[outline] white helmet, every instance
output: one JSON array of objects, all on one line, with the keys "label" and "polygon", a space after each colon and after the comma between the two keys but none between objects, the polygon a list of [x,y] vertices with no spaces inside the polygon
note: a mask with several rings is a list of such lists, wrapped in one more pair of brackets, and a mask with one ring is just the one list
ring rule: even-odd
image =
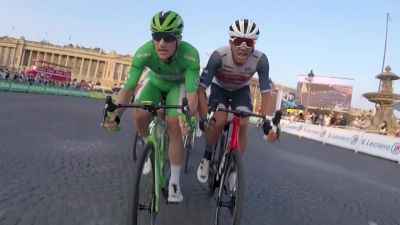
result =
[{"label": "white helmet", "polygon": [[259,35],[259,27],[253,21],[246,19],[239,19],[232,23],[229,28],[229,33],[230,37],[239,37],[252,39],[257,40]]}]

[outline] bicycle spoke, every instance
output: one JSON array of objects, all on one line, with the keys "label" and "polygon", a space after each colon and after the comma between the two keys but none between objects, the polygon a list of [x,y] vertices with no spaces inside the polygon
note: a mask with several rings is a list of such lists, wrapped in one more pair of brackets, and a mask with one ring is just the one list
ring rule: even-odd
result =
[{"label": "bicycle spoke", "polygon": [[133,201],[134,201],[133,214],[133,225],[142,225],[155,224],[156,213],[154,211],[154,203],[155,199],[154,190],[154,178],[153,169],[151,169],[149,174],[143,174],[143,168],[145,163],[150,156],[151,152],[151,147],[146,147],[142,154],[138,159],[138,166],[136,172],[134,192],[134,196]]},{"label": "bicycle spoke", "polygon": [[239,225],[240,223],[241,213],[243,201],[243,176],[240,159],[239,157],[239,153],[232,151],[229,155],[227,160],[226,167],[224,170],[223,176],[221,177],[220,186],[217,199],[217,205],[215,219],[215,225]]}]

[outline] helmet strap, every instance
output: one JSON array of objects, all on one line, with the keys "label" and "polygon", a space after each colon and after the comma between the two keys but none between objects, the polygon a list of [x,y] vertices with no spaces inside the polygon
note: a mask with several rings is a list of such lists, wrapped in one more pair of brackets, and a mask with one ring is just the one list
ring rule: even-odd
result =
[{"label": "helmet strap", "polygon": [[177,51],[181,41],[182,36],[180,35],[179,35],[176,42],[176,46],[174,54],[169,58],[168,59],[167,63],[171,62],[176,56]]}]

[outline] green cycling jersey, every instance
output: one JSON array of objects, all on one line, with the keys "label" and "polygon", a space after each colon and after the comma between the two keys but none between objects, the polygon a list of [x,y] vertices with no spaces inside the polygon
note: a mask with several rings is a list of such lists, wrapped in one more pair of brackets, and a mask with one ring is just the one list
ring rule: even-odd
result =
[{"label": "green cycling jersey", "polygon": [[188,43],[183,41],[179,44],[173,60],[167,63],[160,60],[154,47],[153,41],[149,41],[137,50],[132,59],[130,74],[124,86],[125,89],[131,90],[135,89],[145,67],[147,67],[151,70],[148,74],[148,79],[152,81],[155,85],[160,86],[171,85],[184,82],[185,86],[186,92],[191,93],[197,92],[200,66],[199,59],[199,54],[196,48]]}]

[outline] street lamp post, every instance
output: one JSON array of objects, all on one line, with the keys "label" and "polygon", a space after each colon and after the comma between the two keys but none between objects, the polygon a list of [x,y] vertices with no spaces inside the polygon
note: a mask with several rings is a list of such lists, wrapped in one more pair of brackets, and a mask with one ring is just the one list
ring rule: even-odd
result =
[{"label": "street lamp post", "polygon": [[305,117],[308,112],[309,102],[309,101],[311,89],[311,84],[313,81],[314,76],[315,76],[312,70],[308,73],[308,78],[307,76],[306,81],[308,81],[307,96],[306,102],[305,113]]}]

